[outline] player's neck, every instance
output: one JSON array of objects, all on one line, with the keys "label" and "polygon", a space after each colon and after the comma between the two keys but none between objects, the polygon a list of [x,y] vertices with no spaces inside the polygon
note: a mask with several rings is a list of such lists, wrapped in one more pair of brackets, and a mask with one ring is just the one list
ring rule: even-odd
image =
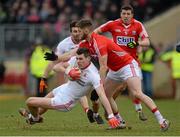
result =
[{"label": "player's neck", "polygon": [[75,44],[79,44],[79,40],[77,40],[72,37],[71,38],[72,42]]},{"label": "player's neck", "polygon": [[89,67],[91,63],[90,61],[84,68],[81,68],[81,70],[83,70]]},{"label": "player's neck", "polygon": [[86,38],[86,39],[89,43],[91,39],[92,32],[88,34]]}]

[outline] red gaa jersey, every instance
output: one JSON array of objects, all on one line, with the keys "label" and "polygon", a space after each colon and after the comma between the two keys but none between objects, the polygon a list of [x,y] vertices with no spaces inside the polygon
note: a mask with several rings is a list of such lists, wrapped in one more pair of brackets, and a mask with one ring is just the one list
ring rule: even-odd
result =
[{"label": "red gaa jersey", "polygon": [[116,71],[128,64],[131,63],[131,62],[133,59],[131,56],[120,47],[111,40],[104,36],[96,34],[97,33],[92,33],[91,37],[90,42],[86,41],[82,41],[79,45],[79,47],[85,47],[89,49],[92,56],[94,57],[98,57],[102,56],[107,55],[108,59],[107,64],[108,68],[114,71]]},{"label": "red gaa jersey", "polygon": [[138,61],[137,48],[131,48],[127,47],[127,43],[134,41],[136,41],[137,42],[140,37],[141,40],[148,37],[148,35],[144,27],[141,22],[138,21],[134,19],[132,19],[131,23],[128,25],[123,24],[122,20],[120,19],[118,19],[114,21],[110,21],[100,26],[102,32],[110,32],[112,34],[114,42],[118,45],[123,49],[128,52],[132,57]]}]

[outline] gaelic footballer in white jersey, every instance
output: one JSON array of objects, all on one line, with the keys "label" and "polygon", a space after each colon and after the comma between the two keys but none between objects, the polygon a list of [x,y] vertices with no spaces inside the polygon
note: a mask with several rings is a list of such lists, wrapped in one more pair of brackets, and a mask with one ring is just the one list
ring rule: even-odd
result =
[{"label": "gaelic footballer in white jersey", "polygon": [[78,44],[75,44],[73,41],[71,36],[68,37],[63,40],[64,41],[59,42],[59,43],[56,49],[56,55],[60,55],[70,51],[71,50],[78,47]]},{"label": "gaelic footballer in white jersey", "polygon": [[[90,63],[86,68],[82,69],[81,70],[81,75],[79,80],[73,81],[69,80],[67,83],[60,86],[56,88],[52,91],[54,95],[54,98],[51,99],[51,105],[55,107],[58,110],[62,111],[66,111],[71,110],[76,103],[79,99],[80,98],[87,95],[87,93],[93,89],[95,89],[100,86],[101,82],[100,76],[97,69],[96,68],[93,64],[94,63]],[[76,63],[76,57],[72,57],[68,63],[72,66],[74,66]],[[64,104],[67,104],[65,108],[64,105]]]}]

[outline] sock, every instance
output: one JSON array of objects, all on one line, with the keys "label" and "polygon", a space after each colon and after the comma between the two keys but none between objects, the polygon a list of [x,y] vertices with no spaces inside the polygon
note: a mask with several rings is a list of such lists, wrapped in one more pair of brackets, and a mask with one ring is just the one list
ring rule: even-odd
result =
[{"label": "sock", "polygon": [[124,120],[123,119],[118,112],[113,114],[115,115],[114,116],[120,121]]},{"label": "sock", "polygon": [[99,114],[100,113],[93,113],[93,117],[97,117]]},{"label": "sock", "polygon": [[138,113],[138,111],[142,111],[142,107],[141,103],[139,99],[134,99],[133,102],[135,106],[135,109]]},{"label": "sock", "polygon": [[90,108],[84,108],[85,113],[87,113],[89,109]]},{"label": "sock", "polygon": [[159,124],[162,124],[164,120],[164,119],[160,112],[157,108],[153,109],[152,111],[154,114]]},{"label": "sock", "polygon": [[31,117],[33,120],[34,121],[38,121],[39,120],[39,116],[35,117],[30,113],[28,115],[29,120]]}]

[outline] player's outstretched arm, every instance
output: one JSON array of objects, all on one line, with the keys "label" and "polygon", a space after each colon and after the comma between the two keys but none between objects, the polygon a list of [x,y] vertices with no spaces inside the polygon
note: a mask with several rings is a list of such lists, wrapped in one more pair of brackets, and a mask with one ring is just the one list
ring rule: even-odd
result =
[{"label": "player's outstretched arm", "polygon": [[143,47],[147,47],[150,46],[150,42],[149,38],[145,38],[142,40],[138,41],[138,44]]},{"label": "player's outstretched arm", "polygon": [[93,32],[98,33],[96,34],[101,34],[102,32],[100,27],[96,28]]},{"label": "player's outstretched arm", "polygon": [[69,60],[73,55],[74,57],[78,48],[74,48],[76,49],[73,49],[70,51],[60,55],[56,55],[53,51],[51,53],[47,52],[44,54],[45,61],[46,60],[52,61],[56,61],[63,62]]},{"label": "player's outstretched arm", "polygon": [[96,87],[96,91],[100,99],[100,100],[102,103],[108,114],[112,114],[113,113],[109,102],[105,94],[105,93],[102,83],[97,89]]},{"label": "player's outstretched arm", "polygon": [[65,61],[69,60],[71,57],[76,55],[76,52],[78,48],[74,48],[76,49],[73,49],[70,51],[58,56],[58,60],[62,62]]},{"label": "player's outstretched arm", "polygon": [[107,69],[108,69],[107,64],[107,55],[106,55],[99,57],[100,71],[99,69],[100,76],[103,82],[105,80]]},{"label": "player's outstretched arm", "polygon": [[115,118],[109,102],[105,94],[104,89],[102,83],[97,89],[96,87],[96,91],[98,95],[101,102],[105,109],[108,114],[108,120],[109,118],[108,122],[111,127],[111,128],[115,128],[119,127],[119,123],[120,124],[118,120]]},{"label": "player's outstretched arm", "polygon": [[45,69],[45,70],[43,74],[40,82],[39,85],[40,92],[43,93],[45,90],[46,89],[48,88],[48,84],[47,81],[49,74],[52,70],[52,69],[57,62],[58,61],[52,61],[54,62],[49,62],[49,63]]},{"label": "player's outstretched arm", "polygon": [[67,62],[61,62],[57,64],[53,67],[53,71],[57,72],[61,72],[65,73],[66,69],[69,65],[69,63]]}]

